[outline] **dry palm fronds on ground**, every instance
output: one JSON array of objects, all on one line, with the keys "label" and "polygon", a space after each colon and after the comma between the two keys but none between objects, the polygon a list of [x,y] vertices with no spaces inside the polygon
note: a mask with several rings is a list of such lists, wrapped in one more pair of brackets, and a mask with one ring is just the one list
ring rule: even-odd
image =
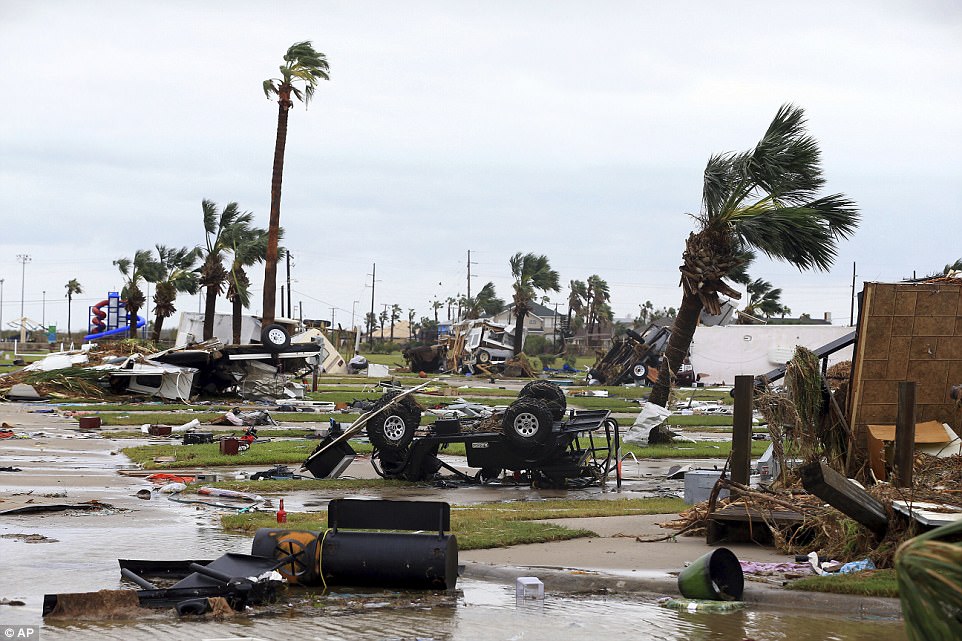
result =
[{"label": "dry palm fronds on ground", "polygon": [[[887,507],[891,526],[885,538],[880,542],[867,530],[818,498],[800,489],[797,479],[790,479],[789,484],[793,489],[750,489],[722,477],[717,487],[732,490],[733,497],[717,500],[714,509],[733,506],[741,506],[759,513],[770,531],[777,549],[787,554],[806,554],[815,550],[821,558],[829,558],[844,562],[870,557],[877,567],[890,567],[897,547],[918,533],[915,522],[894,513],[891,506],[893,500],[934,503],[939,505],[962,507],[962,456],[942,458],[921,454],[915,458],[914,488],[898,488],[884,482],[867,488],[867,492]],[[692,535],[705,533],[709,517],[709,500],[695,505],[679,515],[679,519],[662,525],[679,531],[674,536],[684,533]],[[776,524],[773,514],[788,510],[802,516],[802,524],[782,525]]]}]

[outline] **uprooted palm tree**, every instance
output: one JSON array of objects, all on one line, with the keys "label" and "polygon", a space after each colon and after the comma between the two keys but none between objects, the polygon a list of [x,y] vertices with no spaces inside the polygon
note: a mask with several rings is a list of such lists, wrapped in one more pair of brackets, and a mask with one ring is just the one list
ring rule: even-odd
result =
[{"label": "uprooted palm tree", "polygon": [[720,294],[737,299],[741,296],[724,281],[733,273],[743,269],[752,250],[758,250],[772,258],[785,261],[799,268],[827,270],[834,261],[839,240],[850,236],[857,227],[859,219],[856,203],[841,194],[817,196],[824,184],[818,142],[806,133],[803,109],[790,105],[781,107],[762,138],[752,150],[711,156],[705,170],[701,213],[696,217],[698,229],[689,235],[680,268],[683,297],[661,365],[659,377],[649,401],[664,408],[668,404],[673,376],[687,355],[700,313],[704,309],[713,314],[720,313]]},{"label": "uprooted palm tree", "polygon": [[523,254],[519,252],[510,258],[511,271],[514,282],[513,286],[514,292],[513,300],[516,319],[513,351],[515,356],[521,353],[523,346],[524,319],[536,297],[536,292],[559,291],[559,273],[551,268],[546,256],[531,253]]},{"label": "uprooted palm tree", "polygon": [[125,282],[121,295],[124,300],[128,316],[129,338],[137,338],[138,313],[146,301],[145,293],[140,289],[140,281],[155,282],[160,272],[161,267],[159,263],[153,259],[150,250],[137,250],[133,259],[124,257],[112,262],[118,268],[124,278]]},{"label": "uprooted palm tree", "polygon": [[[314,50],[310,40],[293,44],[283,57],[284,63],[279,67],[281,76],[263,81],[263,90],[268,99],[277,95],[278,109],[277,130],[272,173],[268,247],[265,261],[265,273],[263,293],[262,326],[266,326],[274,322],[276,302],[276,270],[279,253],[281,192],[288,123],[289,110],[293,106],[292,95],[307,105],[313,97],[319,80],[328,80],[329,67],[325,55]],[[297,85],[298,81],[304,83],[303,91]]]},{"label": "uprooted palm tree", "polygon": [[169,248],[159,243],[156,247],[159,269],[154,280],[149,281],[157,284],[153,298],[155,317],[151,338],[155,342],[159,341],[164,321],[176,312],[175,302],[179,292],[194,295],[199,291],[199,275],[195,269],[195,265],[200,255],[200,249],[183,247],[179,249]]},{"label": "uprooted palm tree", "polygon": [[[232,342],[238,345],[241,341],[242,319],[243,309],[250,306],[250,282],[245,269],[264,260],[267,252],[268,231],[260,228],[251,228],[242,225],[231,228],[227,233],[227,238],[232,254],[231,268],[227,278],[226,298],[232,303]],[[283,228],[278,235],[283,238]]]},{"label": "uprooted palm tree", "polygon": [[466,296],[461,299],[460,304],[462,308],[464,319],[469,320],[480,318],[482,314],[494,315],[501,311],[504,305],[504,301],[496,296],[494,282],[487,282],[475,295],[470,297]]},{"label": "uprooted palm tree", "polygon": [[790,308],[781,303],[782,290],[773,286],[769,281],[759,278],[747,284],[748,302],[742,311],[744,322],[751,323],[753,318],[763,317],[768,318],[778,315],[786,315],[791,313]]},{"label": "uprooted palm tree", "polygon": [[228,203],[218,214],[216,203],[206,199],[202,203],[205,243],[201,250],[202,262],[200,270],[200,285],[205,288],[205,300],[203,340],[208,340],[213,337],[214,317],[217,297],[223,293],[228,277],[228,273],[223,264],[226,254],[233,249],[233,239],[249,230],[253,215],[249,212],[241,212],[236,202]]}]

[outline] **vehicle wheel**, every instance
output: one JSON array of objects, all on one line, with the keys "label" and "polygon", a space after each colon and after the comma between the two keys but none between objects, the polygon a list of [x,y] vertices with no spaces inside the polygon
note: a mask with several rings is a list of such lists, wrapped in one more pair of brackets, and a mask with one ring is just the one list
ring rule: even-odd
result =
[{"label": "vehicle wheel", "polygon": [[476,478],[483,484],[499,478],[502,472],[502,470],[498,468],[482,468],[477,474]]},{"label": "vehicle wheel", "polygon": [[285,328],[278,324],[270,324],[262,329],[261,336],[261,341],[264,346],[273,351],[280,351],[286,348],[290,345],[290,337]]},{"label": "vehicle wheel", "polygon": [[566,409],[566,398],[561,388],[554,384],[547,381],[534,381],[525,385],[519,393],[519,398],[533,398],[545,401],[548,405],[551,411],[552,418],[557,421],[564,417]]},{"label": "vehicle wheel", "polygon": [[639,363],[634,366],[632,371],[633,377],[637,380],[643,380],[647,377],[648,369],[646,365],[642,363]]},{"label": "vehicle wheel", "polygon": [[[407,396],[396,404],[370,419],[366,427],[368,437],[374,447],[381,449],[391,449],[396,450],[406,447],[411,441],[420,422],[421,414],[421,408],[413,398]],[[389,392],[376,401],[372,410],[377,410],[384,407],[401,392]]]},{"label": "vehicle wheel", "polygon": [[483,364],[487,364],[491,362],[491,357],[490,353],[484,350],[480,350],[477,354],[476,359],[477,363]]},{"label": "vehicle wheel", "polygon": [[502,421],[504,436],[512,443],[522,448],[533,448],[544,444],[549,439],[553,423],[551,409],[543,400],[532,398],[521,398],[506,409]]}]

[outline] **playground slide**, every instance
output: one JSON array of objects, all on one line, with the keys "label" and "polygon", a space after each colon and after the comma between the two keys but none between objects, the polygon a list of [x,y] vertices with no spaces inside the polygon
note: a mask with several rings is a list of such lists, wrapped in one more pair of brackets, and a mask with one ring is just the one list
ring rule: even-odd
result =
[{"label": "playground slide", "polygon": [[[106,327],[103,319],[107,316],[101,307],[109,304],[109,300],[106,299],[91,307],[92,316],[91,325],[98,329]],[[88,341],[129,332],[129,325],[125,324],[114,329],[107,330],[89,334],[84,336],[83,340]],[[146,324],[146,320],[138,315],[137,318],[136,328],[138,329],[142,327]]]}]

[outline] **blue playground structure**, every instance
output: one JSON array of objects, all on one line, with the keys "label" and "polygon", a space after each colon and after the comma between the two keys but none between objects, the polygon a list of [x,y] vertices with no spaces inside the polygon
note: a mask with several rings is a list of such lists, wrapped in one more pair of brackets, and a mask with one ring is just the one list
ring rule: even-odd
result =
[{"label": "blue playground structure", "polygon": [[[129,329],[129,315],[126,311],[125,301],[121,300],[118,292],[108,292],[108,298],[90,307],[90,333],[83,340],[88,341],[128,333]],[[136,328],[140,329],[147,323],[143,317],[137,316]]]}]

